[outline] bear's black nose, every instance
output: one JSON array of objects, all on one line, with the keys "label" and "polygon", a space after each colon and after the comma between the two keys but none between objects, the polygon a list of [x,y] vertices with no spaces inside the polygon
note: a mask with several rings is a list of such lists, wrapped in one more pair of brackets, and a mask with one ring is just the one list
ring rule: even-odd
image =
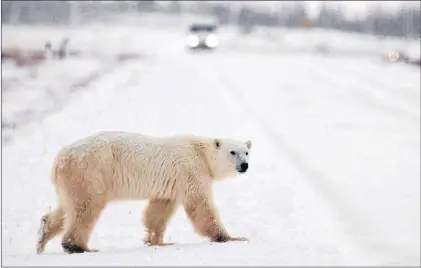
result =
[{"label": "bear's black nose", "polygon": [[248,163],[244,163],[246,162],[242,163],[241,162],[240,168],[240,172],[243,173],[247,171],[248,167]]}]

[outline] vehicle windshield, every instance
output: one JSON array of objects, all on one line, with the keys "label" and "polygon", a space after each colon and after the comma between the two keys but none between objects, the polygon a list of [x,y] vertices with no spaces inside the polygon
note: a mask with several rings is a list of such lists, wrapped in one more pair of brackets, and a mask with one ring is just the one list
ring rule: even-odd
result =
[{"label": "vehicle windshield", "polygon": [[191,26],[190,27],[190,32],[214,32],[216,30],[216,26],[214,25],[193,25]]}]

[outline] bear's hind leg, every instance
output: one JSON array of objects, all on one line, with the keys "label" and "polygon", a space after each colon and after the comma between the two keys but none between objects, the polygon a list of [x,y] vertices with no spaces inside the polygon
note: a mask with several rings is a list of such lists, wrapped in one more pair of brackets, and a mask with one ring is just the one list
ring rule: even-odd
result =
[{"label": "bear's hind leg", "polygon": [[89,249],[87,245],[91,234],[94,227],[105,205],[92,204],[91,202],[80,202],[69,211],[69,217],[68,222],[64,236],[63,235],[62,246],[65,252],[70,254],[74,253],[93,252],[99,251],[95,249]]},{"label": "bear's hind leg", "polygon": [[55,237],[61,233],[64,229],[64,218],[65,214],[63,208],[59,206],[52,212],[47,214],[42,217],[40,226],[38,232],[38,238],[36,250],[38,255],[44,251],[45,247],[48,242]]},{"label": "bear's hind leg", "polygon": [[148,204],[144,211],[143,222],[146,228],[146,232],[144,241],[146,245],[147,244],[154,246],[162,246],[171,245],[174,243],[164,243],[163,239],[166,228],[169,221],[176,211],[178,206],[177,202],[167,199],[151,199]]}]

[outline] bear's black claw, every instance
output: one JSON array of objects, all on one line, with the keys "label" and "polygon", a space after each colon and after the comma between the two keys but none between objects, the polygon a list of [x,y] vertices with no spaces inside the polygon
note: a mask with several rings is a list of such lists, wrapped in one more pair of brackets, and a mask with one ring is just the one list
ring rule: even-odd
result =
[{"label": "bear's black claw", "polygon": [[62,242],[62,246],[65,252],[70,254],[77,253],[84,253],[85,251],[82,247],[75,245],[69,242]]},{"label": "bear's black claw", "polygon": [[228,241],[228,238],[223,236],[221,236],[217,237],[214,241],[214,242],[223,243]]}]

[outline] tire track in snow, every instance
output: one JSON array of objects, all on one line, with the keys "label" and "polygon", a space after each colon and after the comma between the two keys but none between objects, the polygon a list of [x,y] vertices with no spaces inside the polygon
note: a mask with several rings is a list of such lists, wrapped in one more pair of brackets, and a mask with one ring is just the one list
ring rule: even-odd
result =
[{"label": "tire track in snow", "polygon": [[[305,161],[303,155],[288,144],[286,138],[272,127],[270,123],[251,106],[244,97],[240,89],[219,73],[215,72],[216,68],[210,64],[207,66],[203,65],[206,70],[202,72],[203,76],[215,86],[218,90],[227,93],[234,103],[236,103],[241,107],[243,111],[247,111],[247,115],[251,116],[253,121],[260,127],[268,138],[279,150],[273,150],[283,159],[282,154],[286,156],[292,166],[296,168],[303,176],[307,180],[303,181],[318,190],[317,198],[324,202],[326,207],[332,208],[329,211],[336,221],[344,223],[342,219],[338,219],[338,213],[332,214],[332,211],[348,210],[350,214],[354,215],[358,212],[351,211],[350,206],[335,190],[332,186],[327,183],[327,175],[321,171],[313,167]],[[364,260],[371,263],[375,263],[370,256],[361,250],[361,241],[357,241],[348,232],[342,229],[348,227],[347,224],[342,224],[340,228],[340,232],[345,235],[348,242],[352,245],[358,244],[360,246],[352,248],[358,248],[358,256],[364,256]],[[362,227],[362,223],[356,221],[355,225]],[[368,249],[364,246],[364,251]]]},{"label": "tire track in snow", "polygon": [[[376,250],[380,245],[387,245],[387,251],[400,253],[406,251],[410,251],[410,248],[405,249],[404,245],[395,244],[391,241],[387,241],[372,229],[370,231],[370,236],[365,236],[366,230],[372,226],[363,218],[358,217],[359,212],[353,209],[352,203],[341,196],[340,192],[336,191],[335,187],[329,183],[328,175],[322,171],[314,167],[306,161],[304,155],[288,144],[287,139],[279,132],[273,129],[270,122],[263,117],[256,109],[251,106],[239,88],[223,75],[219,72],[212,71],[219,70],[210,64],[208,66],[203,65],[206,69],[208,80],[215,84],[217,88],[224,90],[230,94],[233,100],[240,104],[248,114],[252,116],[257,124],[262,128],[273,143],[279,148],[281,152],[285,153],[292,164],[303,174],[307,181],[317,189],[327,206],[331,208],[331,211],[336,211],[333,215],[338,222],[342,223],[343,233],[347,234],[351,241],[356,241],[362,250],[370,253],[360,253],[366,255],[366,259],[371,259],[367,255],[376,256],[374,259],[384,259],[383,253]],[[405,262],[405,256],[400,255],[400,260]],[[395,264],[387,262],[382,264]],[[411,258],[410,262],[415,261]]]},{"label": "tire track in snow", "polygon": [[[329,81],[333,85],[337,85],[343,83],[343,81],[348,81],[347,90],[364,102],[369,103],[371,107],[376,107],[380,110],[395,116],[405,117],[414,122],[419,122],[420,116],[420,110],[419,108],[404,102],[392,96],[391,86],[384,82],[380,81],[376,81],[376,85],[367,74],[367,72],[343,65],[334,64],[326,68],[324,72],[318,72],[318,75],[325,81]],[[330,73],[334,73],[334,75],[330,75]],[[379,84],[382,88],[378,88]],[[385,91],[389,88],[389,92]]]}]

